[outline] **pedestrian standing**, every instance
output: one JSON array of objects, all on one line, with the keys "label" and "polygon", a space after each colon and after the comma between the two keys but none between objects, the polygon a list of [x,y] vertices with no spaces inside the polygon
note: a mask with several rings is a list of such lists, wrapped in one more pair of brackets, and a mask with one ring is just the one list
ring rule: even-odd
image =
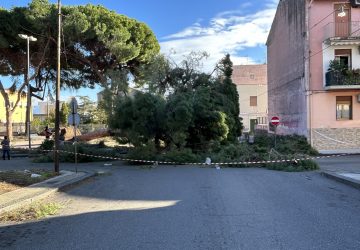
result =
[{"label": "pedestrian standing", "polygon": [[3,160],[5,160],[5,156],[7,153],[7,157],[9,161],[10,159],[10,142],[7,136],[4,136],[4,140],[2,140],[1,145],[2,145],[3,155]]},{"label": "pedestrian standing", "polygon": [[44,132],[46,139],[50,139],[50,137],[52,134],[49,129],[47,125],[44,130]]},{"label": "pedestrian standing", "polygon": [[59,138],[60,144],[60,145],[64,145],[66,130],[65,128],[64,128],[60,130]]}]

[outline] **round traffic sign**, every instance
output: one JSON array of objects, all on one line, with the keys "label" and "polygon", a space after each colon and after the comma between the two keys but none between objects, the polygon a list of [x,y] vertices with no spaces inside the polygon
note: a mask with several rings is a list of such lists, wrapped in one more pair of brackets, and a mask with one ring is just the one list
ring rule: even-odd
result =
[{"label": "round traffic sign", "polygon": [[79,114],[69,114],[68,119],[68,124],[72,125],[76,126],[74,125],[78,126],[80,123],[80,118]]},{"label": "round traffic sign", "polygon": [[280,120],[279,117],[274,116],[274,117],[271,118],[271,124],[275,126],[278,126],[280,124]]}]

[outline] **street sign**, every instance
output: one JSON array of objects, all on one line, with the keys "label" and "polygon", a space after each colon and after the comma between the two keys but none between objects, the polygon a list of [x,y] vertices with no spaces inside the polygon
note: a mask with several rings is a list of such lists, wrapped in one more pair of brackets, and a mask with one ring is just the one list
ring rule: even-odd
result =
[{"label": "street sign", "polygon": [[78,105],[77,101],[75,97],[74,96],[71,100],[70,104],[71,112],[72,114],[76,114],[77,113]]},{"label": "street sign", "polygon": [[279,117],[274,116],[274,117],[271,118],[271,124],[275,126],[278,126],[280,124],[280,120]]},{"label": "street sign", "polygon": [[79,114],[69,114],[68,119],[68,124],[73,125],[74,125],[78,126],[80,122],[80,118]]}]

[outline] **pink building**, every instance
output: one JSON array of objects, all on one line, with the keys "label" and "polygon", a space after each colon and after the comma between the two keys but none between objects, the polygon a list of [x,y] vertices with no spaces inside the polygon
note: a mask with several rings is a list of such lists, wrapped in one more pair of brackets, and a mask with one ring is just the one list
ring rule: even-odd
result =
[{"label": "pink building", "polygon": [[298,134],[306,136],[314,147],[321,152],[360,152],[360,0],[347,1],[321,0],[280,0],[267,42],[268,58],[268,93],[269,117],[279,116],[282,122],[277,131],[286,134]]}]

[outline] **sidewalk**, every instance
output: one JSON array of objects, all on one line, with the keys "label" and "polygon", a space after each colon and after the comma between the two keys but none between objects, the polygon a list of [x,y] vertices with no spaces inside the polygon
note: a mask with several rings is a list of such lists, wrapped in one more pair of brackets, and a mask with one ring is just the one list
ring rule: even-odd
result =
[{"label": "sidewalk", "polygon": [[[116,162],[109,163],[103,162],[93,162],[91,163],[83,163],[79,164],[71,163],[60,163],[60,171],[61,175],[33,185],[5,193],[0,196],[0,213],[15,209],[46,197],[53,193],[54,193],[67,186],[72,185],[93,176],[97,173],[101,173],[111,171],[113,163],[119,165],[122,163]],[[17,158],[19,159],[5,160],[0,160],[0,171],[15,170],[47,169],[52,171],[54,168],[54,163],[32,163],[30,159],[26,158]]]},{"label": "sidewalk", "polygon": [[9,192],[0,195],[0,213],[16,209],[49,196],[51,194],[56,192],[65,187],[76,183],[91,177],[96,173],[90,173],[80,172],[76,173],[68,171],[61,171],[61,175],[47,180],[42,182],[31,185],[27,187],[22,188]]},{"label": "sidewalk", "polygon": [[330,158],[326,158],[317,160],[320,167],[321,174],[329,178],[334,180],[351,186],[355,188],[360,189],[360,155],[352,155],[354,156],[349,156]]},{"label": "sidewalk", "polygon": [[[13,170],[22,170],[41,169],[54,170],[54,163],[33,163],[30,158],[25,157],[20,158],[14,158],[10,160],[4,160],[0,159],[0,171]],[[76,170],[84,172],[96,172],[105,170],[106,171],[111,169],[111,166],[107,164],[109,164],[118,166],[123,164],[121,162],[113,161],[105,162],[101,162],[79,163],[78,164],[72,163],[60,163],[59,167],[60,171],[65,170],[76,172]]]},{"label": "sidewalk", "polygon": [[321,173],[325,176],[329,178],[337,181],[351,186],[355,188],[360,189],[360,174],[349,173],[333,172],[328,172],[324,171]]}]

